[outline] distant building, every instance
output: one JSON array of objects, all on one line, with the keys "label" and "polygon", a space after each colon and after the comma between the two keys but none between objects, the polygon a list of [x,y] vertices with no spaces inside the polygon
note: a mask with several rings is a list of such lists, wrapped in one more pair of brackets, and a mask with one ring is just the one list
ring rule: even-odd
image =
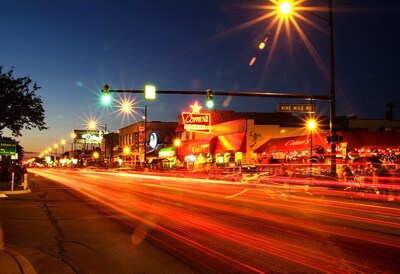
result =
[{"label": "distant building", "polygon": [[140,165],[143,161],[144,150],[146,153],[147,160],[150,158],[158,157],[158,153],[161,148],[172,145],[173,141],[176,137],[175,130],[178,126],[178,122],[167,122],[155,121],[147,122],[146,125],[142,121],[123,128],[119,129],[119,145],[121,150],[120,157],[126,162],[133,165]]}]

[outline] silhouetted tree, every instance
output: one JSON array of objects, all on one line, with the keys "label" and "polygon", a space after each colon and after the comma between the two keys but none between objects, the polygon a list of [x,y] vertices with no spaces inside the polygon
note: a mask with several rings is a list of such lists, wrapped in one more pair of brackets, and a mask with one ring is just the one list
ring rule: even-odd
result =
[{"label": "silhouetted tree", "polygon": [[2,71],[2,66],[0,66],[0,137],[2,134],[3,130],[7,128],[12,131],[12,136],[21,136],[21,131],[23,128],[28,129],[37,128],[41,130],[47,129],[46,124],[44,121],[45,116],[41,98],[34,93],[41,88],[35,83],[31,86],[32,80],[28,77],[14,78],[13,73],[13,68],[4,74]]}]

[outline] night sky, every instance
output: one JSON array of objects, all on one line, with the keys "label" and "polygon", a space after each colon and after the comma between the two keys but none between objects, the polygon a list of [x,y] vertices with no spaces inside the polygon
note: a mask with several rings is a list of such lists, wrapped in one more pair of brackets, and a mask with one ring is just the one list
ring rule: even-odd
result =
[{"label": "night sky", "polygon": [[[159,90],[205,90],[209,88],[217,91],[261,91],[319,95],[329,95],[329,24],[323,19],[328,17],[327,0],[301,1],[302,8],[315,7],[312,12],[322,18],[318,18],[307,11],[298,10],[295,18],[301,32],[291,23],[279,29],[275,16],[266,16],[274,5],[272,1],[238,0],[209,0],[199,1],[177,0],[154,1],[92,0],[36,0],[1,0],[0,5],[0,64],[4,72],[14,67],[14,77],[28,76],[41,87],[39,91],[46,113],[46,123],[51,129],[23,131],[23,138],[17,138],[26,151],[42,152],[49,146],[64,138],[69,141],[72,129],[84,129],[89,118],[95,119],[113,131],[142,119],[142,113],[128,116],[119,114],[116,102],[113,107],[103,108],[99,102],[99,92],[106,82],[113,89],[142,89],[146,83],[155,84]],[[398,80],[400,73],[400,34],[399,30],[400,0],[334,0],[334,42],[336,85],[336,115],[354,115],[367,119],[381,119],[385,117],[388,102],[398,102],[398,108],[394,112],[396,119],[400,119],[400,96]],[[189,105],[196,101],[203,102],[206,96],[182,95],[159,95],[156,101],[144,102],[140,94],[130,96],[139,107],[148,106],[148,120],[177,121],[180,112],[190,110]],[[216,108],[249,112],[274,112],[278,103],[293,103],[287,99],[282,99],[215,96]],[[329,102],[318,102],[317,115],[329,113]],[[260,51],[257,45],[266,40],[266,47]],[[121,94],[115,98],[120,101],[129,95]],[[11,136],[7,130],[2,135]],[[257,60],[250,65],[253,56]]]}]

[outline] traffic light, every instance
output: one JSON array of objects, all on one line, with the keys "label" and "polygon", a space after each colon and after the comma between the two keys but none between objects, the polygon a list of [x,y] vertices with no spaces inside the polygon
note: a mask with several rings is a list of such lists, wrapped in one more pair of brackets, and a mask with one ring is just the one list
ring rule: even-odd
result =
[{"label": "traffic light", "polygon": [[210,109],[214,107],[213,95],[213,91],[211,89],[207,89],[206,92],[206,104],[207,108],[209,108]]},{"label": "traffic light", "polygon": [[156,87],[153,85],[146,85],[144,89],[144,99],[148,100],[152,100],[156,99]]},{"label": "traffic light", "polygon": [[109,86],[106,84],[105,84],[102,90],[102,93],[101,100],[104,106],[105,105],[109,105],[111,102],[112,98],[109,90]]}]

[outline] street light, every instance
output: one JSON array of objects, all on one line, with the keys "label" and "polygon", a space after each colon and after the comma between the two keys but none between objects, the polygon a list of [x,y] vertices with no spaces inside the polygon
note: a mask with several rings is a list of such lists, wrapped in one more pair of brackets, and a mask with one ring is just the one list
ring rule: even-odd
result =
[{"label": "street light", "polygon": [[64,147],[66,143],[66,140],[65,139],[61,139],[60,142],[62,146],[62,152],[63,156],[64,154],[65,150],[64,152]]},{"label": "street light", "polygon": [[58,144],[54,144],[55,154],[56,159],[55,157],[56,161],[57,159],[57,152]]},{"label": "street light", "polygon": [[315,131],[316,125],[316,121],[313,119],[309,119],[307,123],[307,127],[310,133],[310,160],[312,156],[312,150],[313,146],[312,144],[313,140],[312,136],[314,129]]},{"label": "street light", "polygon": [[307,127],[309,131],[310,135],[310,157],[309,155],[310,163],[310,173],[312,176],[312,162],[313,144],[313,131],[316,129],[317,125],[316,121],[312,118],[307,121]]},{"label": "street light", "polygon": [[[334,50],[333,11],[333,0],[328,0],[328,11],[329,15],[327,19],[316,14],[312,12],[307,12],[312,15],[328,23],[329,25],[329,52],[330,74],[329,80],[330,90],[330,118],[329,123],[330,133],[329,138],[331,146],[331,176],[337,176],[336,169],[336,144],[338,141],[333,123],[334,117],[336,116],[335,95],[335,81],[334,58]],[[285,0],[279,6],[280,13],[284,16],[291,16],[291,13],[294,8],[290,2]]]},{"label": "street light", "polygon": [[126,161],[127,156],[131,154],[131,148],[129,146],[125,146],[124,148],[123,146],[123,154],[125,157],[125,161],[123,162],[127,162]]},{"label": "street light", "polygon": [[[107,159],[106,151],[107,147],[106,140],[104,137],[104,135],[108,133],[107,129],[107,125],[106,123],[104,127],[97,124],[99,123],[95,120],[90,120],[87,125],[89,130],[98,130],[100,128],[104,130],[103,132],[104,146],[105,147],[104,152],[104,159]],[[100,129],[99,131],[99,135],[101,133]]]},{"label": "street light", "polygon": [[71,158],[73,158],[75,155],[75,143],[77,135],[75,132],[72,132],[71,135],[70,135],[73,140],[72,144],[71,142],[72,150],[72,154],[73,154]]},{"label": "street light", "polygon": [[120,107],[120,111],[127,114],[131,114],[135,112],[136,109],[144,114],[143,118],[144,120],[144,124],[143,129],[144,127],[143,140],[143,149],[144,153],[143,158],[144,165],[146,165],[147,161],[146,153],[147,153],[146,135],[147,129],[147,105],[144,106],[144,109],[136,108],[135,109],[133,102],[129,100],[125,100],[121,102]]},{"label": "street light", "polygon": [[176,148],[176,157],[178,162],[179,160],[179,156],[178,151],[179,153],[179,147],[181,146],[182,142],[180,139],[175,139],[174,141],[174,145]]},{"label": "street light", "polygon": [[290,14],[292,10],[292,6],[291,6],[290,2],[286,1],[284,1],[279,5],[279,9],[280,11],[283,15],[287,15]]}]

